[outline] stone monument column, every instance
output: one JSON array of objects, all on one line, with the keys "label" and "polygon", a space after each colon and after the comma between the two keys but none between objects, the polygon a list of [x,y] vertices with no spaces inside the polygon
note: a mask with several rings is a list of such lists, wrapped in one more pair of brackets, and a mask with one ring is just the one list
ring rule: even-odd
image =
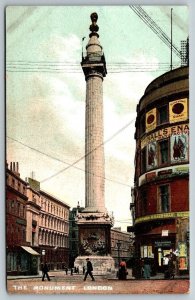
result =
[{"label": "stone monument column", "polygon": [[86,57],[82,61],[81,65],[85,76],[86,84],[86,91],[85,136],[85,156],[86,154],[85,163],[85,211],[94,212],[105,212],[104,190],[105,162],[104,164],[103,127],[103,79],[106,75],[106,64],[101,45],[98,39],[99,35],[97,34],[98,26],[96,23],[98,14],[94,13],[91,16],[92,24],[90,27],[91,32],[89,36],[90,38],[86,47],[87,53]]},{"label": "stone monument column", "polygon": [[109,215],[105,207],[104,191],[105,175],[104,148],[103,142],[104,140],[103,127],[103,80],[107,73],[106,67],[106,63],[102,47],[99,41],[99,37],[98,33],[99,28],[97,22],[98,17],[97,13],[91,13],[91,19],[92,23],[90,27],[89,41],[86,47],[86,55],[82,55],[82,60],[81,64],[84,74],[86,82],[86,101],[85,124],[85,207],[83,211],[77,215],[77,220],[79,236],[79,255],[75,261],[75,266],[79,266],[82,268],[86,263],[86,257],[90,256],[90,258],[93,264],[95,274],[106,274],[115,270],[114,265],[114,259],[110,256],[111,248],[110,230],[112,225],[113,219]]}]

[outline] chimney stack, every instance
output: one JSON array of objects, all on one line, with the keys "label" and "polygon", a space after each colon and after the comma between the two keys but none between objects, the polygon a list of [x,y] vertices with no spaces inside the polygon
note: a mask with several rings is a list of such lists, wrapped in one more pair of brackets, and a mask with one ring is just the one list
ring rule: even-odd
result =
[{"label": "chimney stack", "polygon": [[10,162],[10,170],[16,175],[20,177],[19,168],[19,163],[17,162]]}]

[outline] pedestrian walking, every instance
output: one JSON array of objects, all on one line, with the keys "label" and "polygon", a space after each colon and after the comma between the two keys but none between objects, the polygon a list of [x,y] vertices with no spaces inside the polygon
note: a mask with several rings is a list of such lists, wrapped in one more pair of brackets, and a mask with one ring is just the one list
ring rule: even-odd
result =
[{"label": "pedestrian walking", "polygon": [[49,271],[49,269],[46,263],[43,265],[42,271],[43,275],[42,277],[42,281],[44,281],[45,276],[45,274],[48,280],[49,282],[50,280],[50,278],[48,273]]},{"label": "pedestrian walking", "polygon": [[85,275],[85,266],[83,266],[83,275]]},{"label": "pedestrian walking", "polygon": [[65,272],[67,276],[68,273],[68,269],[69,268],[65,267]]},{"label": "pedestrian walking", "polygon": [[95,280],[92,273],[93,269],[93,267],[91,261],[90,262],[89,258],[86,259],[87,263],[87,269],[85,274],[84,281],[85,281],[88,275],[89,274],[92,279],[92,281],[96,281]]},{"label": "pedestrian walking", "polygon": [[71,268],[71,275],[73,275],[73,268]]},{"label": "pedestrian walking", "polygon": [[170,254],[167,254],[163,259],[164,273],[164,277],[165,279],[169,279],[170,278],[169,269]]},{"label": "pedestrian walking", "polygon": [[168,278],[171,279],[171,278],[174,279],[175,273],[175,268],[176,264],[175,257],[171,254],[169,259],[168,266]]}]

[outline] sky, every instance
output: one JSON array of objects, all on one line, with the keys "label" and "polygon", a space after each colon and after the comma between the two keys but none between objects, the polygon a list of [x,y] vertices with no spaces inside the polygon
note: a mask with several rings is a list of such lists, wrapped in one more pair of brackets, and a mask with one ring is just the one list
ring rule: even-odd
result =
[{"label": "sky", "polygon": [[[105,203],[109,212],[113,212],[115,220],[115,226],[124,229],[131,224],[131,217],[129,206],[131,199],[131,189],[133,185],[135,144],[134,135],[135,129],[136,107],[148,84],[157,77],[170,70],[170,49],[160,39],[136,14],[129,6],[55,6],[11,6],[6,8],[6,110],[7,162],[15,161],[19,162],[21,178],[30,177],[33,171],[35,179],[41,182],[41,189],[50,193],[74,208],[79,202],[82,207],[85,203],[85,184],[84,159],[80,159],[84,156],[85,126],[85,101],[86,83],[80,64],[81,60],[82,46],[84,50],[89,38],[90,14],[95,11],[98,13],[99,39],[104,51],[108,73],[103,83],[105,157]],[[188,8],[184,6],[173,6],[173,42],[180,51],[180,41],[186,39],[188,35]],[[141,6],[170,38],[170,6]],[[180,59],[173,53],[173,61],[174,67],[180,66]],[[70,166],[79,159],[76,165]]]}]

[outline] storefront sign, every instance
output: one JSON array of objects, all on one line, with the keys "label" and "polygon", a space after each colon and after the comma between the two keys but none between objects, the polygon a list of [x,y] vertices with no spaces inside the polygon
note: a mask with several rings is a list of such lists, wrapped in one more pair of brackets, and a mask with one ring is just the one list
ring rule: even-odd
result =
[{"label": "storefront sign", "polygon": [[172,123],[180,121],[185,121],[188,117],[188,111],[187,102],[187,98],[183,98],[185,99],[181,99],[173,101],[169,103],[169,119],[170,123]]},{"label": "storefront sign", "polygon": [[153,109],[146,113],[146,132],[148,132],[155,129],[156,127],[156,108]]},{"label": "storefront sign", "polygon": [[146,180],[149,181],[156,177],[156,172],[149,172],[151,173],[147,173],[146,176]]},{"label": "storefront sign", "polygon": [[169,230],[162,230],[162,234],[160,235],[164,236],[168,236],[169,234]]},{"label": "storefront sign", "polygon": [[187,211],[185,212],[178,212],[162,213],[150,215],[145,216],[141,217],[135,219],[135,224],[148,221],[156,220],[161,219],[174,218],[185,217],[189,217],[189,212]]},{"label": "storefront sign", "polygon": [[143,149],[145,146],[154,141],[156,141],[167,138],[167,137],[172,136],[184,134],[189,134],[189,125],[187,122],[186,124],[182,124],[175,126],[167,127],[159,130],[147,136],[141,140],[141,148]]},{"label": "storefront sign", "polygon": [[175,168],[174,169],[174,173],[181,174],[185,174],[189,173],[189,167],[177,167]]},{"label": "storefront sign", "polygon": [[160,176],[172,174],[172,169],[166,169],[168,170],[163,170],[158,172],[158,176]]},{"label": "storefront sign", "polygon": [[21,219],[17,218],[16,221],[16,223],[22,225],[26,225],[27,221],[26,223],[26,220]]},{"label": "storefront sign", "polygon": [[160,248],[165,247],[171,247],[171,241],[167,240],[168,241],[155,241],[154,245],[156,245],[154,246]]}]

